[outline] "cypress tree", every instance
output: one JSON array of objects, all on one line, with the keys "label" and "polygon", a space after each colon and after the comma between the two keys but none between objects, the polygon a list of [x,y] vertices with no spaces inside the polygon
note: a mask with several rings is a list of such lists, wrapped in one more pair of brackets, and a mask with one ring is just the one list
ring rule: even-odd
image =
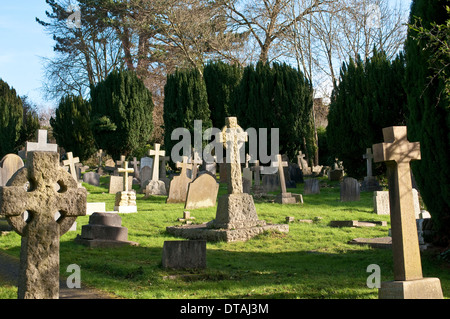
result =
[{"label": "cypress tree", "polygon": [[0,80],[0,158],[9,153],[15,153],[17,150],[17,144],[19,140],[23,118],[23,107],[21,98],[16,93],[15,88],[10,88],[8,84],[1,79]]},{"label": "cypress tree", "polygon": [[[406,59],[407,63],[405,83],[409,111],[408,124],[408,140],[413,141],[419,141],[421,145],[421,160],[411,163],[414,176],[427,209],[431,215],[437,230],[436,243],[448,245],[450,241],[450,182],[448,178],[450,174],[450,99],[449,94],[445,90],[445,83],[448,77],[445,72],[441,73],[445,76],[436,76],[436,69],[440,68],[435,58],[442,48],[430,46],[426,40],[418,40],[416,30],[410,27],[405,45]],[[414,0],[411,7],[410,20],[410,25],[414,25],[420,17],[423,28],[431,29],[433,22],[439,25],[449,23],[449,14],[446,8],[448,1],[442,0],[429,1],[425,0]]]},{"label": "cypress tree", "polygon": [[171,136],[172,132],[177,128],[185,128],[189,130],[192,139],[191,144],[193,146],[194,126],[194,120],[201,120],[203,131],[211,127],[212,123],[210,117],[210,113],[207,94],[206,85],[202,75],[197,69],[178,69],[172,74],[168,75],[166,84],[164,90],[165,97],[164,102],[164,141],[166,152],[170,152],[173,146],[179,142],[178,140],[172,141]]},{"label": "cypress tree", "polygon": [[90,119],[91,107],[89,102],[84,100],[81,96],[73,96],[69,95],[62,98],[55,112],[55,118],[50,118],[50,124],[53,130],[53,136],[55,137],[57,144],[69,152],[73,152],[74,156],[79,157],[81,161],[88,159],[96,151],[94,138],[92,132],[90,124]]},{"label": "cypress tree", "polygon": [[[334,88],[328,115],[327,142],[331,154],[343,161],[347,174],[356,178],[364,177],[366,173],[365,161],[362,157],[368,147],[383,140],[382,129],[389,126],[398,125],[404,125],[406,114],[405,92],[402,86],[404,75],[404,55],[398,55],[394,61],[389,61],[384,52],[374,51],[372,57],[365,62],[359,57],[357,61],[351,59],[341,67],[339,84]],[[383,164],[374,166],[374,174],[381,174],[386,170]]]},{"label": "cypress tree", "polygon": [[98,147],[107,151],[113,158],[117,158],[121,155],[127,156],[144,147],[149,141],[153,128],[152,114],[154,106],[151,93],[133,71],[112,71],[105,80],[97,84],[95,87],[91,87],[91,122],[93,135]]},{"label": "cypress tree", "polygon": [[243,69],[237,65],[230,65],[221,61],[211,62],[205,65],[203,72],[207,91],[208,103],[210,111],[212,124],[215,127],[221,129],[224,125],[225,118],[235,113],[233,106],[233,99],[234,93],[242,77]]}]

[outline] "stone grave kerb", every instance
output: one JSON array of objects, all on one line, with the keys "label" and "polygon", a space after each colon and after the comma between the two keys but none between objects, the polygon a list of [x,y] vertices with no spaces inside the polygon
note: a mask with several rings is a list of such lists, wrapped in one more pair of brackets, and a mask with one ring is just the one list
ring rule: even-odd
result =
[{"label": "stone grave kerb", "polygon": [[[6,217],[13,228],[22,238],[18,288],[18,299],[54,299],[59,298],[59,237],[70,229],[78,216],[86,215],[86,189],[78,187],[77,183],[72,177],[59,163],[59,155],[54,152],[48,152],[32,151],[27,153],[27,163],[10,179],[5,187],[0,187],[0,212]],[[24,220],[24,212],[28,212],[28,219]],[[55,220],[55,215],[59,213],[59,218]]]}]

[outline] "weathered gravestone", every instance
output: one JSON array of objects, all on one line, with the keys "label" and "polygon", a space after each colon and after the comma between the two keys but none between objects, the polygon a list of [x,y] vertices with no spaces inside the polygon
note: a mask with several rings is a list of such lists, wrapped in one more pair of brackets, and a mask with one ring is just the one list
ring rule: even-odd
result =
[{"label": "weathered gravestone", "polygon": [[264,220],[259,220],[256,211],[252,196],[242,192],[242,179],[239,149],[245,141],[247,137],[247,133],[238,126],[236,117],[230,117],[225,119],[226,125],[216,139],[222,142],[227,150],[227,178],[228,194],[223,196],[218,199],[216,214],[216,218],[210,222],[205,224],[192,226],[167,227],[166,230],[173,235],[193,239],[204,239],[214,241],[245,241],[267,230],[273,229],[283,232],[289,232],[289,226],[285,224],[277,225],[268,225]]},{"label": "weathered gravestone", "polygon": [[342,163],[342,161],[339,161],[338,158],[336,158],[331,170],[328,173],[328,177],[330,181],[339,181],[343,179],[344,175],[344,169]]},{"label": "weathered gravestone", "polygon": [[96,154],[96,155],[98,158],[98,165],[97,172],[99,175],[103,175],[103,166],[102,168],[103,162],[103,157],[105,154],[103,150],[101,148]]},{"label": "weathered gravestone", "polygon": [[278,203],[283,204],[294,204],[296,203],[296,199],[292,195],[292,194],[287,192],[286,187],[285,177],[283,168],[288,166],[288,163],[282,160],[282,157],[279,153],[277,156],[277,161],[271,164],[278,169],[278,174],[280,183],[281,193],[282,194],[277,195],[276,200],[274,200]]},{"label": "weathered gravestone", "polygon": [[212,174],[205,172],[197,177],[195,180],[189,183],[188,188],[185,204],[185,209],[192,209],[208,207],[215,206],[219,187],[219,183],[217,183],[216,178]]},{"label": "weathered gravestone", "polygon": [[63,165],[69,167],[69,171],[71,175],[78,184],[78,178],[75,166],[76,163],[79,163],[79,158],[77,157],[74,158],[72,152],[68,152],[67,155],[67,160],[63,160]]},{"label": "weathered gravestone", "polygon": [[130,190],[131,185],[130,184],[130,177],[127,175],[134,172],[134,169],[128,167],[128,161],[123,162],[124,168],[117,168],[118,173],[124,173],[123,180],[124,185],[122,191],[116,193],[114,210],[120,213],[133,213],[137,212],[136,199],[136,193],[132,190]]},{"label": "weathered gravestone", "polygon": [[[28,152],[26,165],[22,168],[8,181],[7,186],[0,188],[0,212],[5,215],[16,232],[22,236],[21,253],[19,270],[18,299],[52,299],[59,298],[59,237],[69,230],[78,216],[86,215],[86,190],[78,187],[77,183],[59,164],[59,155],[54,152]],[[24,212],[28,212],[29,218],[25,221],[23,216]],[[59,213],[60,217],[55,220],[55,214]]]},{"label": "weathered gravestone", "polygon": [[94,212],[89,218],[89,225],[82,225],[81,235],[77,235],[75,242],[92,248],[115,247],[120,247],[125,245],[138,246],[138,243],[128,240],[128,228],[121,226],[121,218],[116,212]]},{"label": "weathered gravestone", "polygon": [[[111,175],[110,177],[109,186],[109,194],[116,194],[124,190],[124,178],[121,176],[115,176]],[[132,176],[128,176],[128,191],[132,191],[132,186],[133,178]]]},{"label": "weathered gravestone", "polygon": [[227,181],[227,171],[226,162],[226,158],[223,158],[222,162],[219,162],[219,179],[220,183],[226,183]]},{"label": "weathered gravestone", "polygon": [[16,171],[17,171],[24,166],[24,165],[23,161],[21,157],[15,154],[6,154],[2,159],[0,163],[0,186],[5,186],[8,181]]},{"label": "weathered gravestone", "polygon": [[314,194],[318,194],[320,193],[320,189],[319,180],[317,179],[311,178],[313,179],[309,179],[305,180],[304,185],[304,189],[303,193],[306,195]]},{"label": "weathered gravestone", "polygon": [[140,164],[140,160],[139,162],[136,157],[133,157],[133,161],[132,161],[129,163],[133,165],[134,173],[133,171],[133,176],[138,179],[140,178],[140,174],[139,176],[140,170],[138,166]]},{"label": "weathered gravestone", "polygon": [[407,139],[407,128],[399,126],[382,129],[385,143],[373,144],[374,162],[386,162],[389,188],[392,247],[394,264],[394,281],[382,282],[379,291],[379,299],[400,299],[442,299],[443,295],[439,278],[423,278],[417,227],[414,212],[410,166],[410,161],[421,160],[420,146],[419,142],[410,143]]},{"label": "weathered gravestone", "polygon": [[148,166],[145,166],[141,168],[140,172],[141,190],[145,190],[145,188],[149,182],[150,181],[152,180],[153,171],[152,167]]},{"label": "weathered gravestone", "polygon": [[114,160],[113,160],[110,158],[105,161],[105,165],[104,169],[108,172],[110,173],[115,171],[116,167],[115,169],[116,164],[115,164]]},{"label": "weathered gravestone", "polygon": [[255,165],[250,168],[254,173],[254,182],[252,188],[253,193],[258,195],[262,193],[263,191],[263,187],[261,184],[261,172],[263,169],[264,168],[259,165],[259,160],[255,160],[254,164]]},{"label": "weathered gravestone", "polygon": [[311,169],[308,164],[307,160],[305,159],[306,155],[301,152],[303,151],[299,151],[299,155],[297,156],[298,166],[301,170],[304,176],[305,175],[310,175],[311,173]]},{"label": "weathered gravestone", "polygon": [[187,241],[165,241],[163,246],[162,261],[162,267],[172,269],[195,269],[206,268],[206,240],[189,240]]},{"label": "weathered gravestone", "polygon": [[98,173],[94,172],[87,172],[83,174],[83,182],[87,183],[94,186],[99,186],[100,184],[100,176]]},{"label": "weathered gravestone", "polygon": [[262,178],[262,184],[263,190],[265,193],[277,191],[278,190],[280,186],[279,182],[279,178],[278,174],[264,174]]},{"label": "weathered gravestone", "polygon": [[355,179],[350,177],[345,177],[340,184],[340,199],[342,202],[355,201],[359,201],[360,199],[360,186],[359,181]]},{"label": "weathered gravestone", "polygon": [[185,156],[183,156],[183,160],[180,164],[179,162],[176,164],[177,168],[181,168],[181,172],[179,176],[174,176],[171,182],[170,181],[169,194],[166,203],[184,203],[186,200],[188,186],[192,179],[187,176],[187,169],[192,167],[192,164],[188,164],[188,158]]},{"label": "weathered gravestone", "polygon": [[378,215],[389,215],[390,213],[389,200],[389,192],[387,191],[375,191],[373,196],[374,206],[374,212]]}]

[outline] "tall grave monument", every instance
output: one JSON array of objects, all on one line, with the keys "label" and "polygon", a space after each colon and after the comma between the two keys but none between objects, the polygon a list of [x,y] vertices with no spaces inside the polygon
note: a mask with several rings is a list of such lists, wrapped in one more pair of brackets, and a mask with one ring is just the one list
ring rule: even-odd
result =
[{"label": "tall grave monument", "polygon": [[[54,152],[48,152],[32,151],[27,153],[27,163],[8,182],[7,186],[0,188],[0,212],[5,215],[16,232],[22,236],[19,271],[18,294],[18,299],[59,299],[59,237],[69,230],[77,217],[86,214],[86,189],[78,187],[76,182],[69,173],[62,168],[59,163],[59,155]],[[27,212],[29,217],[25,220],[22,213]],[[59,213],[59,218],[55,220],[55,215]],[[59,189],[55,188],[55,184],[59,184]],[[28,189],[25,187],[29,183]]]},{"label": "tall grave monument", "polygon": [[373,145],[374,162],[386,162],[389,188],[389,193],[392,245],[394,264],[394,281],[380,283],[379,299],[431,299],[443,298],[442,290],[439,278],[423,278],[417,228],[414,213],[414,206],[410,167],[410,161],[421,160],[420,143],[416,142],[412,143],[407,140],[407,128],[403,126],[383,128],[384,143]]}]

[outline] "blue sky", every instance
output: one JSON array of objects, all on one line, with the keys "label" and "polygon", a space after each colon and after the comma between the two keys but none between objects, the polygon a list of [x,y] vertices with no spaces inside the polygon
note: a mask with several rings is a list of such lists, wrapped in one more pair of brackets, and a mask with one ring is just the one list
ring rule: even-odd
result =
[{"label": "blue sky", "polygon": [[[44,80],[43,65],[41,57],[46,57],[51,58],[53,55],[53,48],[54,42],[51,35],[46,34],[42,26],[35,21],[36,16],[46,21],[45,11],[50,8],[43,0],[0,0],[0,37],[1,41],[0,52],[0,77],[16,90],[19,96],[28,95],[32,101],[40,107],[55,107],[54,102],[44,101],[41,89]],[[411,0],[402,0],[405,6],[409,7]]]}]

